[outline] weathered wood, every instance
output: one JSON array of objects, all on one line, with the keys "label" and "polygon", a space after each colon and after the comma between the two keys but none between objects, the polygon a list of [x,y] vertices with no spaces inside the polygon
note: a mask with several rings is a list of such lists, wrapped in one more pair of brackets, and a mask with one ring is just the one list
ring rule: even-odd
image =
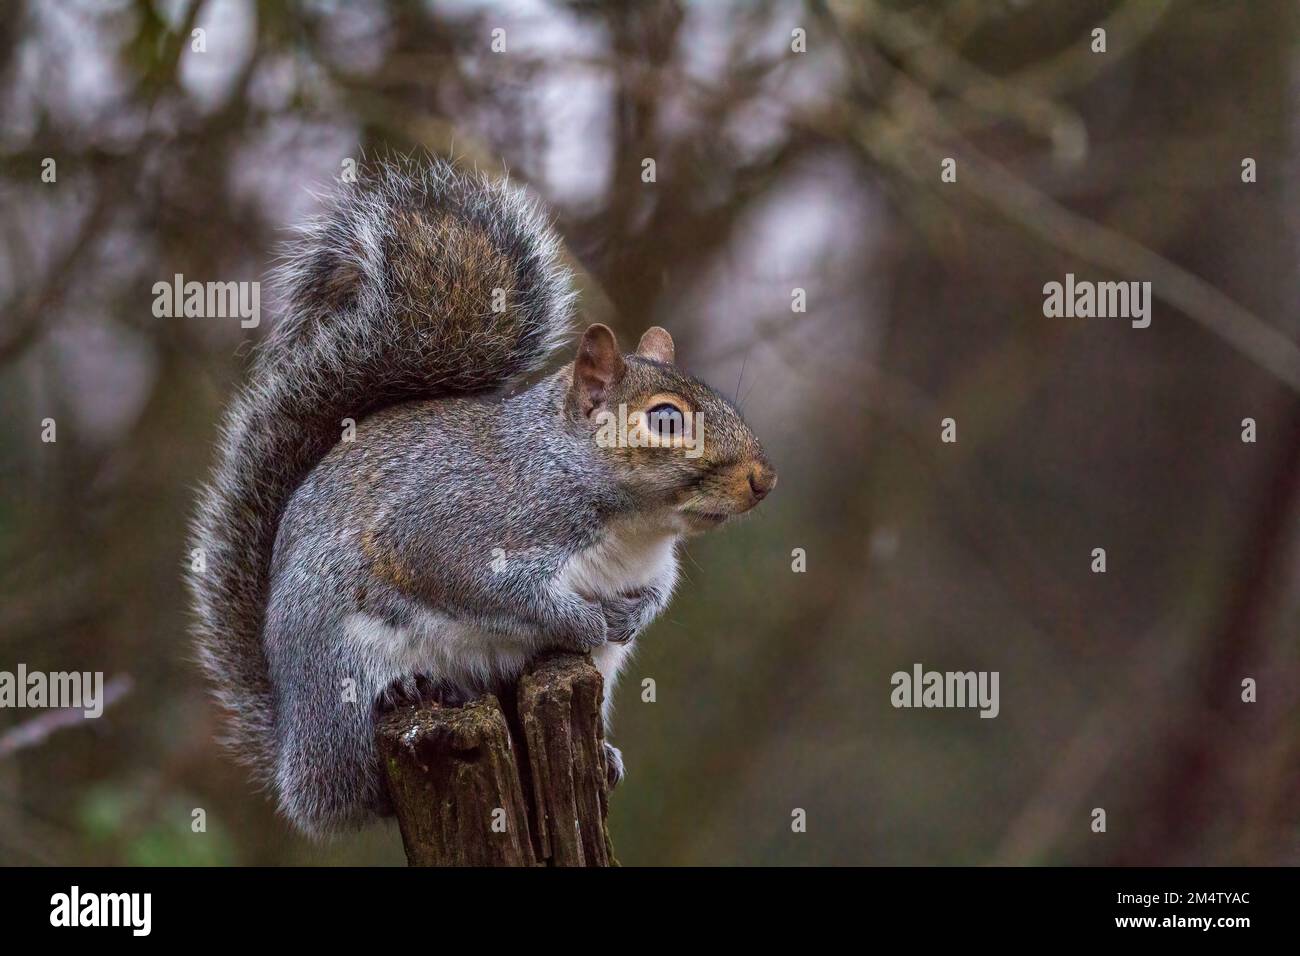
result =
[{"label": "weathered wood", "polygon": [[587,659],[571,655],[558,655],[540,659],[518,684],[519,721],[530,770],[531,818],[538,856],[557,866],[609,866],[615,861],[605,825],[607,810],[607,776],[601,713],[604,680]]},{"label": "weathered wood", "polygon": [[509,729],[497,699],[489,694],[460,708],[445,708],[433,703],[397,709],[380,722],[378,736],[388,787],[410,865],[521,866],[536,862],[528,829],[528,819]]},{"label": "weathered wood", "polygon": [[391,800],[410,865],[531,866],[616,866],[605,823],[608,809],[606,759],[601,718],[603,680],[587,656],[555,652],[539,658],[512,688],[503,690],[504,701],[490,694],[457,708],[430,703],[399,708],[379,722],[377,737]]}]

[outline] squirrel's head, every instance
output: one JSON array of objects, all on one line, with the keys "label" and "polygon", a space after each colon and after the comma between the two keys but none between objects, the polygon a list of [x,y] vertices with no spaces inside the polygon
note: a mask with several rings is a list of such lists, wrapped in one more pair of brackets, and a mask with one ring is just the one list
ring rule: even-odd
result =
[{"label": "squirrel's head", "polygon": [[606,325],[594,324],[585,331],[578,349],[565,408],[574,426],[592,441],[628,493],[646,505],[670,515],[678,531],[693,533],[710,529],[756,506],[776,485],[776,473],[758,441],[734,406],[710,387],[676,368],[674,342],[666,330],[653,326],[642,337],[634,355],[622,355],[613,332]]}]

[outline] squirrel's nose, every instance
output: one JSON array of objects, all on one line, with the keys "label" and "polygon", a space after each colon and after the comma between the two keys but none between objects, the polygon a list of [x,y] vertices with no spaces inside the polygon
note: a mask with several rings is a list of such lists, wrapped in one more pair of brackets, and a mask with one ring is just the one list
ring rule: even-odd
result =
[{"label": "squirrel's nose", "polygon": [[760,501],[766,497],[775,486],[777,478],[775,470],[769,466],[760,464],[751,469],[749,473],[749,483],[751,491],[756,501]]}]

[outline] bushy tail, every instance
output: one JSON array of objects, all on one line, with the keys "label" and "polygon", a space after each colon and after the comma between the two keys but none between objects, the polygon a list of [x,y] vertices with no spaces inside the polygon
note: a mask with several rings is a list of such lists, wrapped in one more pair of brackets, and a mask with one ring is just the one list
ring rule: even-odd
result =
[{"label": "bushy tail", "polygon": [[291,242],[273,280],[279,287],[282,317],[255,358],[250,380],[227,413],[214,475],[201,496],[191,546],[202,550],[202,568],[188,575],[196,607],[199,657],[229,718],[227,743],[263,784],[273,775],[273,701],[261,636],[272,550],[281,515],[294,489],[342,436],[344,418],[357,419],[380,408],[411,399],[485,392],[508,386],[540,368],[570,330],[571,282],[558,260],[558,240],[533,203],[520,190],[467,174],[443,162],[419,165],[406,161],[367,169]]}]

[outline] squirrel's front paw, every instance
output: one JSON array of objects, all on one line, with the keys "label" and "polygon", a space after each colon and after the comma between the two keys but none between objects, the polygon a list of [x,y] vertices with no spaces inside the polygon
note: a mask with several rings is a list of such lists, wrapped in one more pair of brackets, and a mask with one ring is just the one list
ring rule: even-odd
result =
[{"label": "squirrel's front paw", "polygon": [[608,642],[608,627],[600,605],[592,603],[586,605],[581,613],[573,616],[564,626],[555,631],[554,635],[562,646],[583,653],[589,652]]},{"label": "squirrel's front paw", "polygon": [[605,740],[604,747],[606,761],[607,783],[608,789],[612,790],[625,776],[625,769],[621,751]]},{"label": "squirrel's front paw", "polygon": [[610,643],[623,644],[628,643],[640,633],[644,625],[645,597],[639,594],[605,600],[602,605],[607,626],[608,639]]}]

